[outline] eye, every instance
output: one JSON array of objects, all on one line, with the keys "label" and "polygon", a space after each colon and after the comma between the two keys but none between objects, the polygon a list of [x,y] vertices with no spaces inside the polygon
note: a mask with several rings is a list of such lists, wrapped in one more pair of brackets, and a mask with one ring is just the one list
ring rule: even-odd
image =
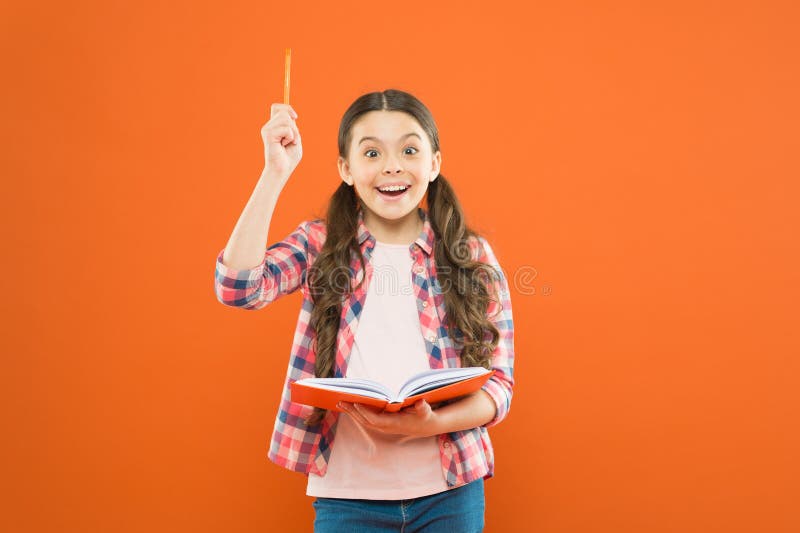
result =
[{"label": "eye", "polygon": [[[369,158],[372,158],[377,157],[377,151],[373,149],[369,149],[371,150],[367,150],[364,155]],[[369,155],[371,154],[376,154],[374,155]]]},{"label": "eye", "polygon": [[418,152],[418,150],[414,147],[412,146],[410,146],[406,148],[404,152],[409,155],[412,155]]}]

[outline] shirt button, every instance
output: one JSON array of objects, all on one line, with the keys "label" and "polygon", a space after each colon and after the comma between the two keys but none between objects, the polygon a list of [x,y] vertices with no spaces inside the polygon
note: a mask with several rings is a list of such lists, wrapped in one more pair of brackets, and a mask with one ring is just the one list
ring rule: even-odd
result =
[{"label": "shirt button", "polygon": [[447,449],[450,448],[450,444],[449,442],[445,442],[443,445],[443,447]]},{"label": "shirt button", "polygon": [[423,307],[427,307],[428,306],[428,302],[427,301],[423,301],[422,305]]},{"label": "shirt button", "polygon": [[428,337],[428,339],[431,343],[435,343],[436,341],[436,336],[431,335],[431,336]]}]

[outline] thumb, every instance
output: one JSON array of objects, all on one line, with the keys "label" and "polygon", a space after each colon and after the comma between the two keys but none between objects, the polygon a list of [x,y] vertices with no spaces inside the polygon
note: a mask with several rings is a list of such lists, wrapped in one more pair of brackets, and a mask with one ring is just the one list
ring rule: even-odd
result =
[{"label": "thumb", "polygon": [[416,410],[418,414],[425,414],[431,410],[430,406],[425,399],[420,399],[416,404]]}]

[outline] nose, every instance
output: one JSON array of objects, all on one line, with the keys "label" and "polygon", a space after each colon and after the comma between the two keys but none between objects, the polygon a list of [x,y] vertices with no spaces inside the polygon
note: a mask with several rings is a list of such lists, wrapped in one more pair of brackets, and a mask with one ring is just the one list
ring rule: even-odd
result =
[{"label": "nose", "polygon": [[385,174],[391,175],[398,174],[402,172],[402,168],[398,159],[394,157],[389,157],[386,162],[383,172]]}]

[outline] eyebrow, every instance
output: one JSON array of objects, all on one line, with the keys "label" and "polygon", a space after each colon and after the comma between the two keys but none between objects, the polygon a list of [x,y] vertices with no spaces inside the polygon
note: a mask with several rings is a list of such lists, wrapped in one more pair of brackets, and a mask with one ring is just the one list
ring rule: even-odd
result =
[{"label": "eyebrow", "polygon": [[[365,136],[359,140],[358,145],[359,145],[368,140],[374,141],[380,143],[382,141],[376,137],[369,136]],[[401,141],[411,136],[414,136],[421,140],[420,136],[416,133],[412,132],[404,135],[400,137]]]}]

